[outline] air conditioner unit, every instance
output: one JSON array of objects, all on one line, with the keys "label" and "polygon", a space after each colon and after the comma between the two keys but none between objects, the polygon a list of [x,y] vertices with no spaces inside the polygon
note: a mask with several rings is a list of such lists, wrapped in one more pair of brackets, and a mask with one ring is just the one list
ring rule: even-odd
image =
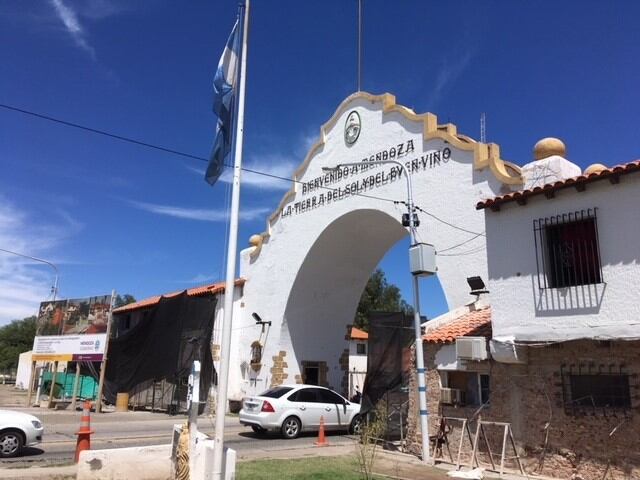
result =
[{"label": "air conditioner unit", "polygon": [[479,361],[488,359],[487,341],[485,337],[460,337],[456,339],[456,355],[457,359]]},{"label": "air conditioner unit", "polygon": [[465,392],[461,390],[457,389],[449,388],[441,388],[440,393],[440,403],[444,404],[457,405],[465,405]]}]

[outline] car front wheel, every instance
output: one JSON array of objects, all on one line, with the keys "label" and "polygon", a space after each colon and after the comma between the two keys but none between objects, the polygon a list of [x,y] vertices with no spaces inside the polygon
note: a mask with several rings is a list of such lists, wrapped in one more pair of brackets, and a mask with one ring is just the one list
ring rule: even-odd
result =
[{"label": "car front wheel", "polygon": [[284,438],[289,439],[294,439],[298,437],[300,433],[301,429],[301,422],[297,417],[291,416],[286,418],[282,425],[281,431]]},{"label": "car front wheel", "polygon": [[22,434],[20,432],[13,430],[8,431],[0,432],[0,458],[8,458],[17,456],[21,452],[24,442]]}]

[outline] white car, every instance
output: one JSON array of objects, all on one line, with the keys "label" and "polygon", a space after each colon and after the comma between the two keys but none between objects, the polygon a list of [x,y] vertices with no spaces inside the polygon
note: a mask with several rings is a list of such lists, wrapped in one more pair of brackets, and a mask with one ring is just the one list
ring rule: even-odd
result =
[{"label": "white car", "polygon": [[42,441],[44,429],[42,423],[37,417],[17,411],[4,410],[0,410],[0,458],[6,458],[18,456],[24,447],[36,445]]},{"label": "white car", "polygon": [[239,416],[240,423],[250,427],[257,433],[264,433],[268,431],[280,431],[285,438],[290,439],[296,438],[302,431],[318,431],[322,416],[326,430],[346,430],[357,435],[360,431],[362,422],[360,414],[360,405],[350,402],[332,390],[319,386],[299,385],[284,385],[272,388],[258,396],[244,398]]}]

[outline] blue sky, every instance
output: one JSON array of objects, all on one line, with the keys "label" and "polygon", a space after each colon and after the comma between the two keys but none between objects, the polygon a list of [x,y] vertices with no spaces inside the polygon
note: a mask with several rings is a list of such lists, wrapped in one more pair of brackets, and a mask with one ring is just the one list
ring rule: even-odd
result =
[{"label": "blue sky", "polygon": [[[373,93],[392,92],[402,104],[456,123],[460,132],[478,138],[480,112],[487,112],[487,140],[501,144],[503,157],[521,165],[530,161],[532,145],[545,135],[564,138],[570,159],[582,166],[597,162],[612,165],[640,158],[639,103],[640,3],[631,0],[612,3],[599,1],[553,2],[365,0],[363,89]],[[0,108],[0,247],[52,260],[60,269],[60,297],[99,295],[114,289],[140,298],[223,278],[227,182],[210,188],[200,176],[205,164],[61,126]],[[236,16],[237,1],[195,2],[96,0],[61,0],[22,2],[0,0],[0,102],[201,156],[208,156],[216,122],[211,110],[211,82],[219,58]],[[339,103],[356,89],[356,0],[325,0],[321,2],[257,1],[253,3],[246,105],[245,166],[288,176]],[[34,313],[38,303],[48,296],[53,277],[50,269],[2,254],[0,258],[0,324]],[[251,234],[263,231],[265,216],[276,206],[288,184],[247,176],[242,199],[243,218],[238,241],[243,248]],[[391,281],[400,285],[410,301],[410,280],[406,272],[406,247],[403,242],[381,262]],[[446,307],[433,281],[425,282],[425,312],[432,316]]]}]

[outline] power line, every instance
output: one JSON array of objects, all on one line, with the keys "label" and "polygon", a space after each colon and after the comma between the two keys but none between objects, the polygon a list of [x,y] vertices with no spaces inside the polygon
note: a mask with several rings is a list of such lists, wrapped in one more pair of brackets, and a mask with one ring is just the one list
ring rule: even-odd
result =
[{"label": "power line", "polygon": [[[156,145],[91,127],[64,120],[50,116],[0,103],[0,107],[10,110],[74,128],[105,136],[125,142],[192,159],[209,163],[209,159],[195,155]],[[245,167],[241,167],[242,171],[266,177],[299,184],[304,184],[305,182],[298,180],[264,172]],[[351,195],[383,201],[396,203],[396,201],[391,199],[360,193],[354,193]],[[339,191],[339,189],[330,187],[318,186],[318,188],[333,191]],[[224,164],[224,168],[234,168],[232,165]]]},{"label": "power line", "polygon": [[0,107],[53,122],[98,134],[120,140],[126,142],[169,153],[196,160],[208,162],[208,159],[160,146],[155,145],[101,130],[60,119],[46,115],[22,109],[4,104],[0,104]]},{"label": "power line", "polygon": [[[414,204],[414,208],[419,211],[431,217],[435,220],[451,227],[458,230],[477,236],[486,236],[485,232],[477,232],[469,230],[446,221]],[[403,200],[397,203],[407,204]]]},{"label": "power line", "polygon": [[[209,162],[207,158],[187,153],[116,134],[54,117],[5,104],[0,103],[0,107],[13,111],[70,127],[93,133],[140,146],[176,155],[187,158],[204,162]],[[305,184],[301,181],[245,167],[241,167],[242,171],[266,177],[299,184]],[[474,235],[485,235],[482,233],[474,232],[446,221],[414,204],[414,208],[438,221],[455,229]],[[398,201],[382,197],[360,193],[353,193],[352,195],[396,204],[401,203],[406,205],[405,201]],[[336,192],[340,189],[322,186],[318,186],[318,188]],[[224,168],[233,168],[232,165],[224,164]]]},{"label": "power line", "polygon": [[454,253],[450,253],[438,254],[439,256],[446,257],[452,257],[463,256],[472,255],[480,252],[484,250],[486,248],[483,244],[483,246],[477,247],[471,250],[464,252]]},{"label": "power line", "polygon": [[477,234],[470,238],[462,242],[447,248],[438,251],[439,255],[440,254],[444,252],[452,250],[468,243],[472,241],[481,236],[484,236],[484,232]]}]

